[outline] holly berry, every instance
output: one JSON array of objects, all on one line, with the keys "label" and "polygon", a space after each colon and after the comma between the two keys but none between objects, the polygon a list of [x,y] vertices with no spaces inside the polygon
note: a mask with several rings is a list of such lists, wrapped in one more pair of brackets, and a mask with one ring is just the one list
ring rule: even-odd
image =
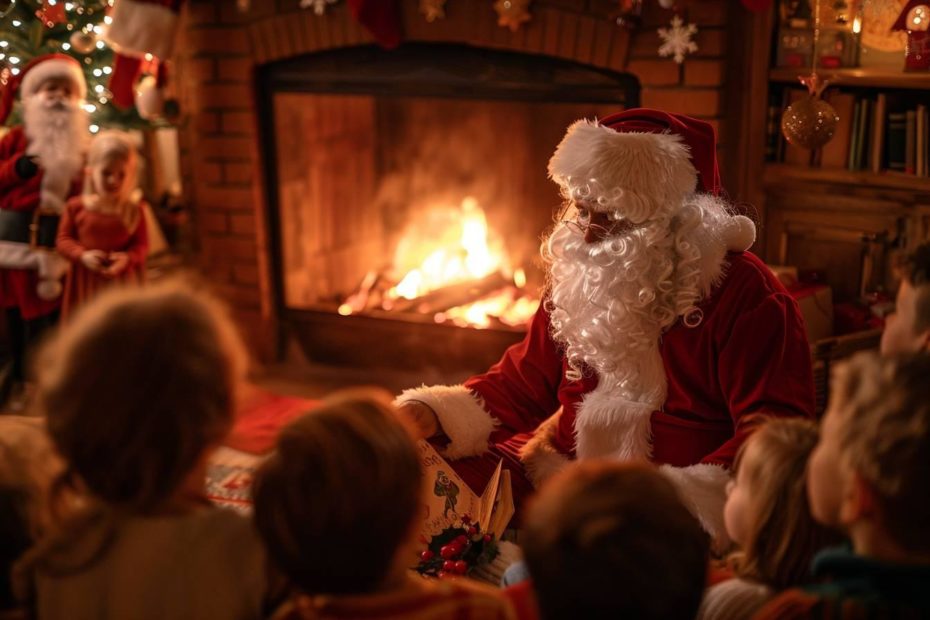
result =
[{"label": "holly berry", "polygon": [[468,565],[464,560],[460,560],[454,563],[454,571],[458,574],[463,575],[468,571]]},{"label": "holly berry", "polygon": [[459,535],[455,540],[455,541],[458,545],[463,546],[467,544],[468,540],[466,536],[464,535]]},{"label": "holly berry", "polygon": [[457,566],[458,562],[454,562],[450,560],[446,560],[443,564],[442,570],[446,572],[454,572],[457,570]]},{"label": "holly berry", "polygon": [[468,528],[467,532],[469,537],[473,537],[478,533],[478,529],[473,526]]},{"label": "holly berry", "polygon": [[453,544],[443,546],[440,550],[440,554],[443,559],[450,559],[459,553],[459,549]]},{"label": "holly berry", "polygon": [[484,535],[483,539],[485,543],[489,542],[493,539],[492,538],[490,534],[485,534],[487,535]]},{"label": "holly berry", "polygon": [[427,549],[422,552],[421,551],[420,557],[421,561],[426,562],[432,560],[435,555],[432,551]]}]

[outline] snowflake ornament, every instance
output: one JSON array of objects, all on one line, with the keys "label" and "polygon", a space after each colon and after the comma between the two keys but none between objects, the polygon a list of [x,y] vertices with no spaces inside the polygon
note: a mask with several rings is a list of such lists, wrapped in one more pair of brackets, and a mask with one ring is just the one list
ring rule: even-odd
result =
[{"label": "snowflake ornament", "polygon": [[323,15],[329,5],[335,4],[338,0],[301,0],[299,5],[301,9],[313,8],[315,14],[319,16]]},{"label": "snowflake ornament", "polygon": [[691,39],[698,31],[696,25],[690,23],[685,26],[682,19],[677,15],[672,18],[670,28],[659,28],[658,33],[660,37],[665,42],[659,47],[658,54],[663,57],[673,56],[676,63],[681,64],[684,60],[686,54],[692,53],[698,50],[697,44]]}]

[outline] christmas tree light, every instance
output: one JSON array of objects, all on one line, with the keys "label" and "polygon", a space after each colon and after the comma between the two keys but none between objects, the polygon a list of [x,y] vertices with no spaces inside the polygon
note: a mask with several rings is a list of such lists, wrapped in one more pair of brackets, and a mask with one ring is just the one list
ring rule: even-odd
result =
[{"label": "christmas tree light", "polygon": [[[4,84],[3,73],[16,76],[32,58],[51,53],[63,53],[77,59],[83,68],[88,89],[88,100],[84,104],[91,117],[91,131],[96,132],[103,128],[144,128],[159,124],[141,118],[134,107],[124,110],[113,105],[107,85],[112,68],[114,53],[101,37],[112,20],[107,14],[114,0],[74,0],[66,2],[59,0],[11,0],[4,13],[0,8],[0,84]],[[8,125],[20,122],[18,109],[9,119]]]}]

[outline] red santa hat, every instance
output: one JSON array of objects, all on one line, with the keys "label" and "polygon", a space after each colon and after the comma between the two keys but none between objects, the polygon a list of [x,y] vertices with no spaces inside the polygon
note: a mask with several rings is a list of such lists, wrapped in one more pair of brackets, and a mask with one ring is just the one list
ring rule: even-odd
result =
[{"label": "red santa hat", "polygon": [[86,98],[86,84],[82,68],[78,60],[66,55],[56,53],[35,57],[27,64],[19,75],[13,77],[6,86],[0,99],[0,123],[5,123],[12,110],[16,95],[20,93],[21,98],[27,98],[35,94],[43,83],[50,79],[57,78],[68,80],[73,84],[80,99]]},{"label": "red santa hat", "polygon": [[[682,115],[642,108],[623,111],[598,121],[580,120],[571,125],[549,162],[549,174],[570,198],[584,201],[591,209],[604,211],[621,210],[631,220],[639,222],[664,214],[672,214],[686,196],[697,191],[717,196],[722,190],[716,153],[716,134],[710,123]],[[755,240],[755,226],[747,217],[733,216],[724,235],[728,249],[746,250]]]}]

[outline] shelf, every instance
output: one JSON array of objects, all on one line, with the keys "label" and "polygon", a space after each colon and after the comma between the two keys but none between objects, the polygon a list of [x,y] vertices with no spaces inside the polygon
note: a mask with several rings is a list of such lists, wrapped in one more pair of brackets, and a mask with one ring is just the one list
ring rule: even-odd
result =
[{"label": "shelf", "polygon": [[892,172],[878,173],[831,168],[820,168],[774,163],[766,163],[764,169],[763,179],[765,184],[770,186],[780,184],[786,181],[803,181],[819,183],[848,185],[866,187],[876,187],[896,189],[930,194],[930,178]]},{"label": "shelf", "polygon": [[[829,86],[844,86],[867,87],[897,89],[925,89],[930,90],[930,73],[924,72],[912,72],[908,73],[888,69],[860,68],[821,69],[817,71],[824,79],[829,80]],[[800,87],[799,77],[810,74],[810,68],[776,68],[769,71],[769,79],[775,82],[796,84]]]}]

